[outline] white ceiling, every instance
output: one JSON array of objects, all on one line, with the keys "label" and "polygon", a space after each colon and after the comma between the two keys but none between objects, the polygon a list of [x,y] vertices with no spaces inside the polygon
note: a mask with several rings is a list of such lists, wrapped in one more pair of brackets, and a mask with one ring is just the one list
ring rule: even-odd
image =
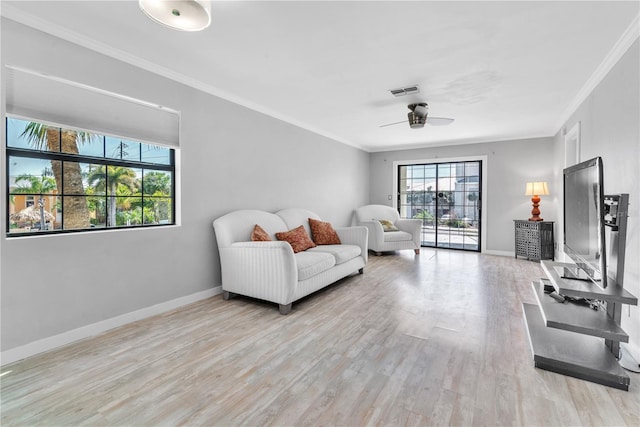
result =
[{"label": "white ceiling", "polygon": [[[102,52],[326,136],[369,151],[537,137],[554,135],[576,106],[638,35],[640,8],[639,1],[440,1],[401,2],[397,1],[283,1],[213,1],[211,27],[195,34],[172,30],[153,22],[138,9],[137,1],[2,1],[0,11],[4,16]],[[406,119],[408,102],[429,102],[431,116],[456,118],[451,126],[411,129],[406,123],[382,128],[378,126]],[[393,98],[388,89],[419,84],[419,95]]]}]

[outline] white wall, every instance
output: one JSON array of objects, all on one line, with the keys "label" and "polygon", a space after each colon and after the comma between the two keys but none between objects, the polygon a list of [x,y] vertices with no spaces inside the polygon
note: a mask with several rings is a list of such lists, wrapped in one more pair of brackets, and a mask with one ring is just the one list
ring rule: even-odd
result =
[{"label": "white wall", "polygon": [[[395,193],[392,182],[394,161],[463,157],[485,155],[488,159],[488,208],[485,235],[488,251],[513,253],[513,219],[527,219],[531,209],[529,197],[524,196],[524,182],[535,179],[550,181],[552,195],[542,199],[541,209],[544,219],[556,221],[556,240],[562,242],[561,172],[564,165],[564,140],[560,133],[554,137],[368,154],[177,83],[9,21],[2,18],[2,67],[8,64],[37,70],[170,107],[182,111],[181,164],[181,196],[182,226],[153,229],[31,238],[5,239],[6,221],[0,223],[0,311],[2,352],[115,317],[220,286],[220,269],[211,221],[222,214],[238,208],[259,208],[272,211],[291,206],[307,207],[340,226],[349,223],[353,208],[368,203],[392,204],[387,196]],[[640,167],[639,48],[637,42],[563,127],[568,130],[579,120],[582,126],[582,159],[602,155],[605,166],[605,192],[629,192],[631,200],[624,287],[640,296],[640,227],[639,220],[640,180],[636,179]],[[625,309],[622,325],[629,334],[636,357],[640,359],[640,314],[634,306],[629,318]],[[6,184],[3,121],[0,184],[0,212],[6,212]]]},{"label": "white wall", "polygon": [[[368,202],[369,154],[134,67],[2,18],[2,66],[13,65],[35,70],[162,105],[181,111],[181,226],[140,230],[74,234],[25,238],[5,238],[6,224],[3,218],[0,232],[1,335],[0,348],[2,352],[159,304],[208,290],[220,285],[220,268],[211,221],[217,217],[238,208],[255,208],[273,211],[288,207],[306,207],[339,226],[349,224],[353,209]],[[3,119],[2,132],[2,193],[0,211],[6,218],[5,132]]]},{"label": "white wall", "polygon": [[[487,202],[486,222],[483,226],[483,237],[486,241],[486,249],[487,253],[514,254],[514,219],[526,219],[530,217],[531,207],[530,197],[524,195],[526,182],[545,180],[551,182],[553,177],[553,166],[554,142],[552,138],[532,139],[439,147],[372,153],[370,165],[370,202],[392,206],[392,200],[397,191],[393,186],[393,162],[398,161],[453,158],[460,158],[472,156],[487,156],[487,176],[483,177],[487,184],[487,192],[484,196]],[[556,221],[556,206],[552,197],[542,196],[541,210],[544,220]],[[553,193],[557,190],[552,185],[549,192]],[[428,132],[428,127],[420,131]]]},{"label": "white wall", "polygon": [[[630,201],[628,222],[624,287],[637,297],[640,297],[640,134],[640,42],[636,40],[608,74],[567,121],[555,138],[556,187],[562,186],[562,170],[564,166],[564,140],[563,131],[569,131],[576,123],[580,122],[580,144],[581,160],[587,160],[598,156],[602,157],[604,166],[604,194],[628,193]],[[636,359],[640,361],[640,311],[637,306],[631,307],[629,312],[625,305],[622,318],[622,327],[630,336],[630,347]],[[559,231],[563,232],[561,192],[556,216],[559,220]]]}]

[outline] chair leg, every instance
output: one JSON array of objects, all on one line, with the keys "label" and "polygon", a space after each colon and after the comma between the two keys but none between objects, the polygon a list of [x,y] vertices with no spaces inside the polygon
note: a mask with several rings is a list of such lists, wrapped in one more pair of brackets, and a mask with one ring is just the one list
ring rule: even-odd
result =
[{"label": "chair leg", "polygon": [[415,254],[418,255],[420,254],[420,249],[414,249]]},{"label": "chair leg", "polygon": [[292,303],[286,304],[288,305],[279,304],[279,310],[280,314],[285,315],[289,314],[291,310],[292,306]]},{"label": "chair leg", "polygon": [[364,272],[364,268],[361,268],[358,270],[359,274],[363,274]]},{"label": "chair leg", "polygon": [[235,296],[236,295],[228,291],[223,291],[223,300],[229,300]]}]

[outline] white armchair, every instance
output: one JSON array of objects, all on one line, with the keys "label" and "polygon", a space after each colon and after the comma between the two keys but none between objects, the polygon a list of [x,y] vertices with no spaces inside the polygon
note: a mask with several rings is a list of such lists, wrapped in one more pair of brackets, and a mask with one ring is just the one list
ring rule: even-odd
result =
[{"label": "white armchair", "polygon": [[[405,219],[401,218],[396,210],[391,207],[383,205],[366,205],[355,210],[355,220],[357,225],[362,225],[367,227],[369,231],[368,249],[374,252],[378,255],[385,251],[390,251],[406,249],[413,249],[416,254],[420,254],[422,219]],[[391,222],[399,230],[395,231],[385,231],[379,220],[386,220]]]}]

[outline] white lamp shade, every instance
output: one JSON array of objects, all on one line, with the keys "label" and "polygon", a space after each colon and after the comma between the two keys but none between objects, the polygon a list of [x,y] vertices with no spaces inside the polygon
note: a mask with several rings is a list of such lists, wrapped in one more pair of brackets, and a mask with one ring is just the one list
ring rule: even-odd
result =
[{"label": "white lamp shade", "polygon": [[139,7],[144,13],[156,22],[174,29],[185,31],[199,31],[208,27],[211,22],[211,5],[210,0],[139,0]]},{"label": "white lamp shade", "polygon": [[526,185],[526,190],[525,195],[532,196],[549,195],[548,186],[547,182],[528,182]]}]

